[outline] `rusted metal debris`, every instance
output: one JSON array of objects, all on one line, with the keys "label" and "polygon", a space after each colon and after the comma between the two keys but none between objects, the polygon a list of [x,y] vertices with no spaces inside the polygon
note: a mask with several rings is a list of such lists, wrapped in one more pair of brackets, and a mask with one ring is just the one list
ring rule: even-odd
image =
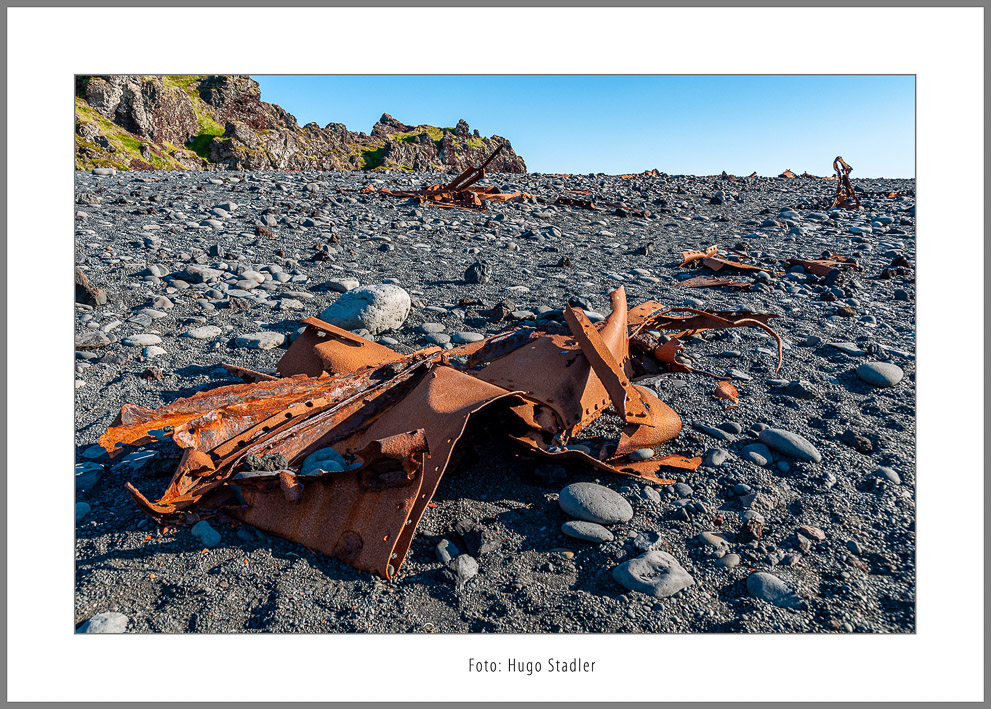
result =
[{"label": "rusted metal debris", "polygon": [[749,175],[744,178],[739,177],[731,174],[727,174],[726,171],[721,171],[720,179],[726,180],[732,182],[737,182],[742,179],[751,179],[757,176],[756,170]]},{"label": "rusted metal debris", "polygon": [[713,287],[725,287],[743,290],[749,290],[751,286],[750,282],[739,281],[723,278],[711,276],[697,276],[680,282],[678,285],[684,287],[698,288]]},{"label": "rusted metal debris", "polygon": [[[683,262],[679,265],[683,267],[700,262],[702,266],[717,272],[724,270],[734,270],[746,272],[756,272],[763,271],[773,274],[779,273],[772,269],[723,258],[718,255],[718,248],[715,244],[703,250],[692,250],[682,251]],[[705,283],[703,277],[691,280],[697,282],[689,284],[698,287],[704,287],[710,285],[729,285],[729,283]],[[749,257],[736,251],[731,250],[738,258],[745,259]],[[739,287],[750,284],[740,284]]]},{"label": "rusted metal debris", "polygon": [[682,251],[683,260],[680,266],[684,267],[685,266],[696,261],[699,261],[707,257],[714,256],[718,253],[718,248],[715,244],[703,250],[692,250]]},{"label": "rusted metal debris", "polygon": [[702,265],[716,272],[726,269],[739,271],[756,272],[762,271],[774,274],[777,273],[772,269],[722,258],[717,256],[708,256],[702,259]]},{"label": "rusted metal debris", "polygon": [[555,202],[559,205],[570,206],[593,211],[598,211],[599,207],[590,199],[582,199],[559,196]]},{"label": "rusted metal debris", "polygon": [[[568,306],[564,314],[568,334],[518,327],[446,351],[434,346],[405,356],[312,317],[303,321],[306,327],[277,365],[277,376],[229,366],[245,383],[203,391],[155,410],[127,404],[99,442],[114,457],[128,447],[169,438],[184,451],[177,469],[164,494],[152,501],[129,483],[127,489],[141,507],[162,525],[189,524],[220,513],[342,560],[355,567],[391,579],[403,564],[417,526],[472,419],[483,413],[497,417],[510,439],[532,455],[582,463],[602,471],[632,476],[656,485],[674,482],[661,474],[665,468],[697,469],[702,459],[678,454],[647,460],[631,460],[630,453],[676,439],[682,426],[679,414],[632,378],[649,370],[697,371],[680,361],[681,338],[705,329],[756,327],[775,337],[781,358],[781,340],[766,323],[774,315],[665,307],[652,301],[628,310],[623,288],[611,293],[612,313],[602,322],[593,324],[582,310]],[[617,439],[593,437],[574,445],[581,431],[610,409],[623,424]],[[654,332],[675,331],[663,344]]]},{"label": "rusted metal debris", "polygon": [[792,179],[798,177],[789,169],[785,169],[779,176],[779,177]]},{"label": "rusted metal debris", "polygon": [[714,396],[719,399],[730,400],[734,405],[738,404],[738,391],[736,387],[727,381],[720,381],[717,385],[714,392]]},{"label": "rusted metal debris", "polygon": [[826,252],[818,259],[811,260],[791,258],[785,262],[790,266],[800,266],[807,272],[822,277],[828,277],[832,271],[842,271],[850,269],[858,269],[858,262],[853,258],[830,252]]},{"label": "rusted metal debris", "polygon": [[390,190],[386,188],[376,190],[369,186],[361,190],[366,193],[373,193],[402,198],[413,198],[421,204],[431,204],[439,207],[467,209],[477,211],[486,211],[488,202],[518,201],[522,202],[533,201],[533,196],[524,192],[502,193],[495,186],[479,187],[475,184],[485,176],[485,169],[504,147],[501,143],[479,167],[469,167],[448,184],[435,184],[421,190]]},{"label": "rusted metal debris", "polygon": [[623,179],[631,179],[641,177],[659,177],[662,173],[656,169],[651,170],[647,170],[641,173],[635,174],[627,174],[619,175]]},{"label": "rusted metal debris", "polygon": [[845,162],[841,156],[837,156],[834,160],[833,167],[836,175],[837,183],[837,191],[831,208],[860,209],[860,198],[854,190],[849,179],[849,174],[853,168]]}]

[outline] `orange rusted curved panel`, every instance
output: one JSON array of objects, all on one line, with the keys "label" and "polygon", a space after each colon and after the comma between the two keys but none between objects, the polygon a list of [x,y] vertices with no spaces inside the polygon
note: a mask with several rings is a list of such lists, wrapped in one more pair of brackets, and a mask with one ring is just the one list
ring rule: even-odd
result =
[{"label": "orange rusted curved panel", "polygon": [[302,374],[312,377],[328,374],[347,374],[364,368],[402,360],[404,356],[384,346],[312,317],[301,321],[307,328],[291,345],[276,367],[280,375],[287,376]]},{"label": "orange rusted curved panel", "polygon": [[680,266],[684,267],[690,263],[709,257],[715,256],[718,252],[718,248],[715,244],[703,250],[692,250],[682,251],[683,260]]}]

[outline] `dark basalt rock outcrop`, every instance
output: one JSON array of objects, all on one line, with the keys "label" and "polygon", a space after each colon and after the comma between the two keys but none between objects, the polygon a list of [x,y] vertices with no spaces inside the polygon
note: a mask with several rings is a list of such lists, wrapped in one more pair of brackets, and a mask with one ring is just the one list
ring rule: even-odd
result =
[{"label": "dark basalt rock outcrop", "polygon": [[279,106],[262,101],[258,83],[246,75],[211,76],[80,76],[76,84],[76,168],[111,167],[122,169],[287,170],[385,170],[459,172],[484,160],[500,144],[507,146],[489,167],[490,172],[526,173],[526,165],[504,137],[483,137],[462,119],[452,128],[405,124],[385,112],[369,133],[353,132],[340,123],[298,125],[297,119]]}]

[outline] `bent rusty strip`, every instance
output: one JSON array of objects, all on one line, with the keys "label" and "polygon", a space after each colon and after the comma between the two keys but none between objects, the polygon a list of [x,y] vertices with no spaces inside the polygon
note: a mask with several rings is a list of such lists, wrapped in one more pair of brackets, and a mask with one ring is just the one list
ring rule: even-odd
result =
[{"label": "bent rusty strip", "polygon": [[725,287],[744,290],[749,290],[751,286],[749,282],[737,281],[724,278],[709,276],[697,276],[678,283],[680,287],[700,288],[711,287]]},{"label": "bent rusty strip", "polygon": [[683,267],[698,260],[699,261],[707,257],[715,256],[718,252],[718,248],[716,245],[712,245],[704,250],[687,250],[681,252],[683,260],[679,266]]},{"label": "bent rusty strip", "polygon": [[762,271],[774,274],[777,273],[772,269],[729,260],[714,256],[708,256],[702,259],[703,266],[707,267],[716,272],[725,269],[754,272]]}]

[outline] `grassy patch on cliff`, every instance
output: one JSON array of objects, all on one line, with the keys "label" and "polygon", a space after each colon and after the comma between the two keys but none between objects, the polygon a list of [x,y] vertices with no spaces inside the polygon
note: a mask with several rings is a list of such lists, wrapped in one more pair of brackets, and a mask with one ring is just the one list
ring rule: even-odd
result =
[{"label": "grassy patch on cliff", "polygon": [[[150,141],[138,137],[117,125],[90,107],[84,98],[76,97],[75,102],[75,111],[81,122],[94,124],[100,132],[116,150],[112,154],[96,143],[84,140],[81,135],[76,134],[76,169],[90,169],[94,167],[113,167],[119,169],[128,169],[132,160],[136,159],[147,163],[158,169],[173,170],[189,169],[170,155],[176,150],[175,146],[168,145],[160,146]],[[141,146],[148,144],[149,157],[146,161],[141,152]]]},{"label": "grassy patch on cliff", "polygon": [[361,146],[359,154],[359,161],[362,168],[370,170],[381,166],[385,151],[385,144],[380,145]]},{"label": "grassy patch on cliff", "polygon": [[188,141],[187,147],[203,159],[209,159],[209,146],[213,138],[221,136],[225,133],[225,129],[215,118],[210,107],[200,96],[198,90],[200,83],[208,77],[202,75],[167,75],[163,77],[164,83],[180,89],[189,97],[199,125],[199,132]]}]

